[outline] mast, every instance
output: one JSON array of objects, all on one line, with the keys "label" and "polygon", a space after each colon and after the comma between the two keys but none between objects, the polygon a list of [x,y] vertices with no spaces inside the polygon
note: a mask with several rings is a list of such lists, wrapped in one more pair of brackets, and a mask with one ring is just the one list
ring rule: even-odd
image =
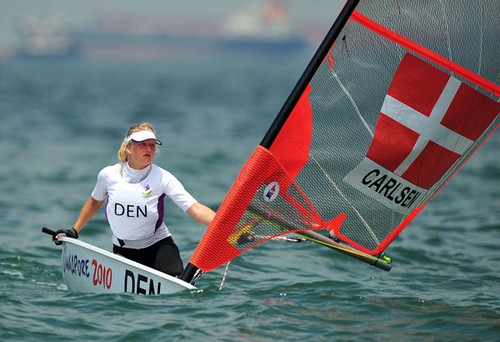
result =
[{"label": "mast", "polygon": [[[297,83],[282,107],[280,111],[264,137],[260,144],[263,148],[269,149],[297,103],[315,73],[328,53],[331,47],[345,25],[358,4],[360,0],[348,0],[328,32]],[[193,280],[196,274],[200,270],[194,265],[189,262],[180,277],[181,280],[194,284]]]},{"label": "mast", "polygon": [[190,263],[188,263],[182,273],[179,278],[182,280],[186,282],[192,283],[194,285],[193,279],[196,273],[199,269],[195,266]]}]

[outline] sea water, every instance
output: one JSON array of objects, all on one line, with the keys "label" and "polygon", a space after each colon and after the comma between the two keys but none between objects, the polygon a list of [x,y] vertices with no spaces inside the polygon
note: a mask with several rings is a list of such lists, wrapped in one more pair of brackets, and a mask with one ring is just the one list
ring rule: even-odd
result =
[{"label": "sea water", "polygon": [[[99,295],[69,292],[63,283],[60,268],[60,249],[40,229],[45,226],[55,229],[71,227],[81,207],[93,189],[98,171],[116,161],[116,152],[129,126],[140,121],[150,121],[156,127],[163,144],[156,162],[176,175],[191,193],[202,203],[217,208],[245,160],[260,141],[305,67],[310,56],[291,59],[235,58],[200,58],[160,61],[92,61],[86,60],[11,62],[0,63],[0,301],[0,341],[79,340],[136,341],[168,340],[221,341],[329,341],[333,340],[364,341],[494,341],[500,336],[500,139],[497,132],[386,252],[393,258],[393,270],[387,273],[311,243],[267,242],[232,261],[221,291],[223,268],[210,272],[197,282],[199,291],[152,297],[133,295]],[[167,201],[166,221],[186,263],[205,229]],[[80,235],[82,240],[107,250],[111,249],[110,233],[101,210]]]}]

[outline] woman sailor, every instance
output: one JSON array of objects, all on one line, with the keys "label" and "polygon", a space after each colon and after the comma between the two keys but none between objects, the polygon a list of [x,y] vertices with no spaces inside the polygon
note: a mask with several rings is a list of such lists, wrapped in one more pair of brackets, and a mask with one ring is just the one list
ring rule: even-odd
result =
[{"label": "woman sailor", "polygon": [[119,163],[104,168],[99,172],[95,188],[83,207],[76,221],[71,229],[59,229],[55,238],[55,244],[60,244],[59,237],[65,235],[69,237],[78,238],[79,233],[106,200],[106,216],[113,235],[113,252],[145,265],[174,276],[180,275],[184,269],[178,248],[173,239],[169,230],[163,221],[165,196],[169,197],[174,203],[198,222],[207,225],[214,219],[215,212],[192,197],[171,173],[153,163],[158,145],[162,144],[156,137],[156,132],[151,124],[144,122],[131,127],[127,133],[118,152]]}]

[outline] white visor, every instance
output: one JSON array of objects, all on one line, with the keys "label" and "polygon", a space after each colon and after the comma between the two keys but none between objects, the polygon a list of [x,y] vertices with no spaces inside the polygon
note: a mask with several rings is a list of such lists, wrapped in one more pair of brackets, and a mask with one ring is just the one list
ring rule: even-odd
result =
[{"label": "white visor", "polygon": [[156,144],[158,145],[162,145],[162,142],[156,138],[155,134],[151,131],[147,130],[143,130],[141,131],[135,132],[130,135],[126,138],[126,141],[127,145],[130,141],[141,142],[147,140],[153,139],[156,140]]}]

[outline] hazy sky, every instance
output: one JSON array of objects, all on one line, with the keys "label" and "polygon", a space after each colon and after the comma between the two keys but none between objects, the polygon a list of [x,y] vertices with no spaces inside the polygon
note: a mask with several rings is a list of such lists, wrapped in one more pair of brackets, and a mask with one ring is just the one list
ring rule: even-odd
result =
[{"label": "hazy sky", "polygon": [[[80,27],[85,25],[98,15],[111,13],[164,16],[185,16],[217,18],[224,19],[232,12],[252,3],[263,2],[262,0],[0,0],[0,48],[8,48],[14,46],[17,42],[16,27],[22,18],[28,15],[52,16],[71,27]],[[311,21],[329,27],[345,0],[282,0],[281,2],[288,5],[289,10],[297,19]]]}]

